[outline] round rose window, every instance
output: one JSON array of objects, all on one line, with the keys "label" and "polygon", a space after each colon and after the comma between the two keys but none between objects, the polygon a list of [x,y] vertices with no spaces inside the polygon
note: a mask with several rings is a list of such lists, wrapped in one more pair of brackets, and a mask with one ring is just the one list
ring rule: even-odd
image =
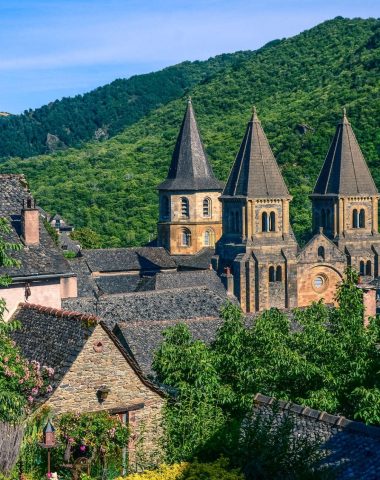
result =
[{"label": "round rose window", "polygon": [[320,293],[321,292],[325,290],[327,286],[328,280],[326,276],[322,274],[317,274],[313,279],[313,286],[314,290]]}]

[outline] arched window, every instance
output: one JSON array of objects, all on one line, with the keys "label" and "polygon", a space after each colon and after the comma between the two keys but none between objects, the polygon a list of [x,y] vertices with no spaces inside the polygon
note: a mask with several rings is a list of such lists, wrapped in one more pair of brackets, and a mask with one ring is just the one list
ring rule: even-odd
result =
[{"label": "arched window", "polygon": [[181,200],[181,216],[184,218],[189,218],[189,201],[186,197],[182,197]]},{"label": "arched window", "polygon": [[167,196],[163,196],[162,199],[162,218],[165,219],[169,218],[170,214],[170,204],[169,199]]},{"label": "arched window", "polygon": [[359,215],[359,228],[365,228],[365,210],[363,209],[361,209]]},{"label": "arched window", "polygon": [[321,247],[318,247],[318,256],[319,258],[324,260],[325,258],[325,250],[323,246],[319,246]]},{"label": "arched window", "polygon": [[364,261],[360,261],[360,275],[363,275],[361,276],[365,275],[365,265]]},{"label": "arched window", "polygon": [[321,212],[321,227],[326,228],[326,214],[325,209],[322,209]]},{"label": "arched window", "polygon": [[270,266],[269,269],[269,282],[275,282],[275,270],[273,266]]},{"label": "arched window", "polygon": [[236,211],[235,214],[235,222],[236,232],[241,232],[241,227],[240,216],[239,211]]},{"label": "arched window", "polygon": [[355,209],[353,210],[352,227],[354,228],[358,228],[359,224],[358,213],[357,209]]},{"label": "arched window", "polygon": [[282,268],[281,266],[277,266],[276,271],[276,280],[277,282],[281,282],[282,280]]},{"label": "arched window", "polygon": [[314,217],[314,221],[315,229],[317,229],[321,226],[320,223],[320,216],[318,212],[315,212]]},{"label": "arched window", "polygon": [[211,199],[209,198],[205,198],[203,201],[203,217],[211,217]]},{"label": "arched window", "polygon": [[262,232],[268,232],[269,230],[269,225],[268,216],[267,212],[263,212],[262,215]]},{"label": "arched window", "polygon": [[371,276],[372,274],[371,262],[369,259],[366,263],[366,274],[367,276]]},{"label": "arched window", "polygon": [[204,234],[204,246],[208,246],[213,247],[215,244],[215,238],[214,231],[210,229],[208,230],[206,230]]},{"label": "arched window", "polygon": [[269,219],[269,230],[273,232],[276,230],[276,225],[275,212],[272,211],[270,214]]},{"label": "arched window", "polygon": [[185,228],[181,230],[181,236],[180,238],[181,242],[181,246],[187,247],[191,246],[191,231]]},{"label": "arched window", "polygon": [[230,211],[229,217],[229,222],[230,232],[235,232],[236,229],[235,224],[235,216],[233,211]]},{"label": "arched window", "polygon": [[326,212],[326,230],[330,230],[330,227],[331,223],[330,225],[331,220],[330,215],[330,209],[327,209]]}]

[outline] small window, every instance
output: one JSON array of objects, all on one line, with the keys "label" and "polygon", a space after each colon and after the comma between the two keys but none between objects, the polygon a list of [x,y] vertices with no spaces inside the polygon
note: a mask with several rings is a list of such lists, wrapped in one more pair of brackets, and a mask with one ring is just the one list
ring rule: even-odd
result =
[{"label": "small window", "polygon": [[170,215],[170,204],[169,199],[167,196],[163,196],[162,199],[162,218],[164,219],[168,219]]},{"label": "small window", "polygon": [[322,209],[321,212],[321,227],[326,228],[326,214],[325,209]]},{"label": "small window", "polygon": [[364,276],[365,274],[365,265],[364,261],[360,261],[360,275]]},{"label": "small window", "polygon": [[353,210],[352,227],[354,228],[358,228],[359,224],[358,212],[357,209],[355,209]]},{"label": "small window", "polygon": [[276,219],[275,212],[271,212],[269,218],[269,229],[272,233],[273,232],[276,230]]},{"label": "small window", "polygon": [[268,232],[269,230],[269,225],[268,216],[267,212],[263,212],[262,215],[262,232]]},{"label": "small window", "polygon": [[367,276],[371,276],[372,274],[371,262],[369,259],[366,264],[366,274]]},{"label": "small window", "polygon": [[186,197],[182,197],[181,200],[181,214],[183,218],[189,218],[189,201]]},{"label": "small window", "polygon": [[214,232],[210,229],[211,230],[206,230],[204,234],[204,244],[205,246],[209,246],[211,247],[215,245]]},{"label": "small window", "polygon": [[241,231],[241,227],[240,216],[239,211],[236,211],[235,214],[235,220],[236,232],[240,233]]},{"label": "small window", "polygon": [[325,258],[325,250],[323,246],[319,246],[321,247],[318,247],[318,255],[319,259],[320,259],[324,260]]},{"label": "small window", "polygon": [[363,209],[361,209],[359,215],[359,228],[365,228],[365,210]]},{"label": "small window", "polygon": [[276,280],[277,282],[281,282],[282,280],[282,268],[281,266],[277,266],[276,271]]},{"label": "small window", "polygon": [[181,232],[181,245],[185,247],[187,247],[191,246],[191,232],[187,229],[183,229]]},{"label": "small window", "polygon": [[326,230],[330,230],[331,224],[330,209],[327,209],[326,212]]},{"label": "small window", "polygon": [[233,211],[230,211],[229,217],[229,222],[230,232],[235,232],[236,229],[235,224],[235,216]]},{"label": "small window", "polygon": [[319,291],[323,289],[325,284],[325,278],[321,275],[317,275],[314,279],[313,284],[314,288]]},{"label": "small window", "polygon": [[275,268],[272,266],[270,266],[269,269],[269,282],[275,282]]},{"label": "small window", "polygon": [[205,198],[203,201],[203,217],[211,217],[211,199],[209,198]]}]

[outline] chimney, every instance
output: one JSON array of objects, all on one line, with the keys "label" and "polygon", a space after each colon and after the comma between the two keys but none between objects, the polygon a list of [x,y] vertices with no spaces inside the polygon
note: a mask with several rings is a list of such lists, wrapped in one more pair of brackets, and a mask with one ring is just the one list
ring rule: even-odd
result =
[{"label": "chimney", "polygon": [[36,201],[29,198],[23,201],[23,207],[21,212],[22,222],[22,238],[26,246],[34,245],[38,245],[40,240],[39,235],[39,211],[36,207],[35,202]]}]

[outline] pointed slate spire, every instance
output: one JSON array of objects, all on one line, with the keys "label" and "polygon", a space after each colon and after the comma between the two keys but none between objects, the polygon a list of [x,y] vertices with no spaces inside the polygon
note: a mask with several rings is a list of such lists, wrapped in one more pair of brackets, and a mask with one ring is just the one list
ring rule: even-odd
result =
[{"label": "pointed slate spire", "polygon": [[223,188],[222,184],[215,177],[210,164],[208,160],[202,143],[197,124],[191,99],[189,98],[187,107],[180,131],[173,154],[169,172],[166,180],[158,186],[158,190],[196,190],[221,191]]},{"label": "pointed slate spire", "polygon": [[378,192],[361,150],[351,126],[347,118],[346,110],[344,107],[342,119],[338,125],[327,155],[314,189],[314,194],[358,195],[377,195]]},{"label": "pointed slate spire", "polygon": [[236,158],[224,191],[222,196],[243,196],[253,198],[290,197],[289,193],[260,121],[254,106],[251,119],[248,124],[240,149]]}]

